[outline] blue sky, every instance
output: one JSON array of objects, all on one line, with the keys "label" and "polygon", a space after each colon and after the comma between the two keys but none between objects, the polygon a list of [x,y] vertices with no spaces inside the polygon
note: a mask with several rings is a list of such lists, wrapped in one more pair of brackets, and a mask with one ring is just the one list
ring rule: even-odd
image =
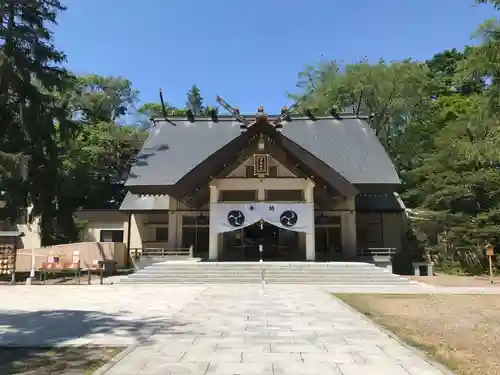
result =
[{"label": "blue sky", "polygon": [[281,0],[199,0],[191,1],[169,0],[65,0],[68,10],[61,15],[55,33],[55,44],[68,55],[69,68],[78,73],[92,73],[127,77],[140,90],[142,102],[158,102],[158,89],[162,86],[167,102],[184,107],[186,91],[195,83],[199,86],[207,105],[215,105],[215,95],[220,95],[243,112],[255,112],[259,105],[263,105],[267,113],[278,113],[281,106],[290,104],[284,93],[294,91],[298,73],[304,66],[324,58],[355,62],[366,57],[373,62],[382,57],[388,60],[408,58],[423,60],[442,50],[472,44],[471,35],[478,25],[495,14],[489,6],[473,6],[473,0],[311,0],[307,1]]}]

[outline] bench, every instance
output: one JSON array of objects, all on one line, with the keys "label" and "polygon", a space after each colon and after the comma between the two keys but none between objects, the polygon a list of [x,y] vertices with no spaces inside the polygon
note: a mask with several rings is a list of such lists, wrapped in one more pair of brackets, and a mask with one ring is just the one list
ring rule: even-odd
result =
[{"label": "bench", "polygon": [[116,267],[117,262],[113,260],[112,261],[106,260],[99,260],[93,267],[89,267],[87,270],[88,274],[88,283],[90,286],[91,282],[91,277],[92,273],[98,273],[99,275],[100,281],[100,285],[104,284],[103,283],[104,274],[107,272],[112,273]]},{"label": "bench", "polygon": [[52,273],[70,273],[74,275],[76,279],[76,283],[80,284],[80,277],[81,273],[80,262],[43,262],[40,271],[40,281],[44,283],[48,280],[48,274]]},{"label": "bench", "polygon": [[417,276],[421,276],[421,268],[424,267],[426,268],[426,276],[432,276],[434,275],[433,268],[434,264],[430,262],[422,261],[418,262],[414,262],[412,263],[414,270],[414,275]]}]

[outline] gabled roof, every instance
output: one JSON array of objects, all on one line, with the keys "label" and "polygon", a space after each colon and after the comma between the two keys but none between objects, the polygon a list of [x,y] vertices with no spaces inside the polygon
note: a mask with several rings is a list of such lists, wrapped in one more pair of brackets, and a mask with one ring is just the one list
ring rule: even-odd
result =
[{"label": "gabled roof", "polygon": [[[398,185],[400,182],[392,162],[369,126],[365,121],[351,116],[337,120],[333,118],[319,118],[315,121],[302,117],[293,117],[293,121],[284,124],[282,132],[284,141],[291,147],[298,149],[302,148],[310,154],[322,160],[324,164],[337,172],[352,184],[375,184]],[[220,117],[217,123],[207,119],[197,119],[193,123],[184,118],[172,118],[176,126],[163,122],[159,122],[146,141],[133,166],[126,184],[127,187],[174,185],[199,164],[231,141],[241,135],[240,124],[231,117]]]},{"label": "gabled roof", "polygon": [[192,123],[185,119],[174,119],[176,126],[161,121],[151,132],[144,144],[131,169],[125,186],[173,185],[191,170],[219,149],[241,134],[240,125],[237,121],[229,120],[222,120],[217,123],[204,119]]},{"label": "gabled roof", "polygon": [[375,135],[368,123],[362,119],[354,118],[347,118],[340,120],[329,118],[320,118],[315,121],[307,119],[294,120],[283,125],[283,134],[321,160],[342,175],[353,184],[401,184],[398,175],[387,153]]}]

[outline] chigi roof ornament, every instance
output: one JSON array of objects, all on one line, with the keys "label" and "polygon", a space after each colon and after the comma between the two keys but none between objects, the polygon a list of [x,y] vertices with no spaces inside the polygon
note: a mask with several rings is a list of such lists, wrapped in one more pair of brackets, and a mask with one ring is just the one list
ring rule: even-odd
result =
[{"label": "chigi roof ornament", "polygon": [[281,110],[281,114],[273,123],[274,127],[278,129],[279,129],[283,127],[283,122],[287,121],[288,122],[292,121],[291,115],[292,111],[304,104],[305,104],[308,98],[312,93],[314,91],[310,91],[305,95],[298,99],[293,105],[289,107],[283,106]]},{"label": "chigi roof ornament", "polygon": [[172,121],[168,119],[167,114],[167,113],[164,101],[162,89],[160,88],[159,90],[160,102],[163,116],[165,121],[170,124],[174,126],[176,126],[176,124]]},{"label": "chigi roof ornament", "polygon": [[248,127],[250,124],[248,120],[240,114],[238,107],[233,107],[229,104],[221,97],[217,95],[216,99],[219,104],[230,113],[235,117],[240,124],[240,127],[241,131],[245,131]]}]

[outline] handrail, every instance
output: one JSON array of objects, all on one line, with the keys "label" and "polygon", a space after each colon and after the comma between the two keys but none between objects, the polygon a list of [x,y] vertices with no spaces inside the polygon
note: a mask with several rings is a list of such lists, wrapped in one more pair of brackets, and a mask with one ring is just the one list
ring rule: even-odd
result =
[{"label": "handrail", "polygon": [[372,256],[392,256],[396,253],[397,249],[395,248],[358,248],[356,252],[356,255],[361,257]]},{"label": "handrail", "polygon": [[131,248],[130,251],[131,256],[135,259],[139,258],[141,256],[146,256],[169,257],[175,257],[179,256],[190,257],[192,258],[194,254],[194,250],[193,246],[186,248],[176,248],[172,249],[162,248],[154,248],[148,247],[144,248]]}]

